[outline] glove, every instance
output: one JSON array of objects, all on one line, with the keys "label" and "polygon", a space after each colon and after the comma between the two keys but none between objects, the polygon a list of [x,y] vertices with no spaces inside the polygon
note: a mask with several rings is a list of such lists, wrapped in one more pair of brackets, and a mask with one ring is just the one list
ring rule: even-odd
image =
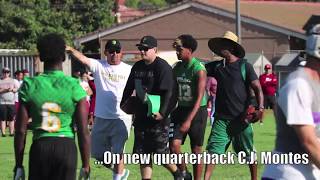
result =
[{"label": "glove", "polygon": [[260,120],[261,118],[262,120],[262,115],[263,113],[260,109],[256,109],[254,106],[250,105],[247,109],[243,117],[243,121],[247,124],[252,123],[254,123]]},{"label": "glove", "polygon": [[25,180],[25,176],[24,167],[21,167],[17,168],[17,166],[14,170],[14,180]]},{"label": "glove", "polygon": [[81,168],[79,174],[79,176],[78,180],[90,180],[90,169],[89,172],[86,172],[84,168]]}]

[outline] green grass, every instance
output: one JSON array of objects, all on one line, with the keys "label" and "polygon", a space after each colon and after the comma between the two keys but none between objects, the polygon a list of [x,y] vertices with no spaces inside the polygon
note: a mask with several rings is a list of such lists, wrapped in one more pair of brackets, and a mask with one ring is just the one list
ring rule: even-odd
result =
[{"label": "green grass", "polygon": [[[255,146],[258,152],[265,151],[270,151],[274,148],[275,132],[275,123],[273,115],[271,111],[267,110],[265,114],[264,123],[263,125],[259,125],[259,123],[254,124],[254,140]],[[12,179],[13,174],[12,172],[15,162],[14,158],[13,139],[12,137],[6,137],[4,138],[0,137],[0,180],[7,180]],[[218,165],[213,173],[213,179],[250,179],[250,176],[248,166],[244,165],[237,164],[233,165]],[[107,169],[100,165],[94,165],[94,159],[91,159],[91,179],[97,180],[112,179],[112,175],[111,171]],[[155,165],[153,167],[153,179],[172,179],[171,175],[164,167]],[[130,170],[129,180],[140,179],[140,174],[139,165],[129,165],[125,166]],[[26,174],[28,171],[28,156],[31,140],[31,132],[29,132],[27,138],[27,142],[24,159],[24,165],[26,169]],[[126,152],[131,152],[133,145],[133,135],[131,130],[131,135],[126,145]],[[184,152],[190,152],[189,141],[187,140],[186,144],[183,146]],[[211,128],[210,126],[207,126],[206,132],[205,145],[209,135]],[[258,171],[259,179],[263,171],[263,165],[258,165]],[[80,168],[81,163],[80,156],[78,159],[78,167]],[[192,166],[188,164],[188,169],[192,172]]]}]

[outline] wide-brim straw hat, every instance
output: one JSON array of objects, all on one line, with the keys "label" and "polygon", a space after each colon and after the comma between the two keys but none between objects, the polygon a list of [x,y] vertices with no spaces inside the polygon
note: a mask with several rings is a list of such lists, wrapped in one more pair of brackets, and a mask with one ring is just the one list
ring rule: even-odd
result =
[{"label": "wide-brim straw hat", "polygon": [[238,37],[234,33],[230,31],[226,31],[226,32],[223,37],[211,38],[208,42],[208,47],[209,47],[211,51],[220,56],[222,56],[221,52],[222,48],[228,47],[232,47],[235,50],[233,55],[237,56],[235,57],[243,58],[245,55],[245,51],[243,47],[238,43]]}]

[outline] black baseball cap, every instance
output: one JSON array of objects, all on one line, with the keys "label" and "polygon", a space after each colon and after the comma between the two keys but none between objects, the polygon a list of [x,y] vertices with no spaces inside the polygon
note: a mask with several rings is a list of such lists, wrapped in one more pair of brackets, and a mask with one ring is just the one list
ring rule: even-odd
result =
[{"label": "black baseball cap", "polygon": [[142,47],[141,46],[149,48],[152,48],[157,47],[157,40],[152,36],[144,36],[140,41],[140,43],[135,45],[138,47]]},{"label": "black baseball cap", "polygon": [[193,36],[186,34],[182,34],[184,35],[180,35],[177,39],[176,38],[173,44],[174,49],[175,48],[179,46],[182,47],[187,48],[192,50],[193,53],[197,48],[197,42]]},{"label": "black baseball cap", "polygon": [[110,39],[112,40],[108,40],[105,46],[105,50],[119,50],[121,49],[121,45],[119,41],[115,39]]}]

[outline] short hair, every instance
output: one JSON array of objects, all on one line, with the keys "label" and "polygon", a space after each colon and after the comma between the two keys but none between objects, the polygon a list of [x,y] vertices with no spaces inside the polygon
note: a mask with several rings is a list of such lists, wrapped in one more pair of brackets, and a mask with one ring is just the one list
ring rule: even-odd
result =
[{"label": "short hair", "polygon": [[192,53],[193,52],[197,49],[197,42],[193,36],[188,34],[185,34],[181,35],[177,38],[179,39],[183,42],[180,43],[182,43],[182,47],[186,48],[191,49]]},{"label": "short hair", "polygon": [[17,75],[24,72],[20,71],[22,70],[17,70],[17,72],[16,70],[14,74]]},{"label": "short hair", "polygon": [[65,59],[65,51],[66,45],[64,39],[59,35],[55,33],[49,33],[51,34],[47,34],[39,38],[37,42],[37,48],[39,52],[40,56],[40,60],[46,62],[55,63],[53,62],[64,61]]}]

